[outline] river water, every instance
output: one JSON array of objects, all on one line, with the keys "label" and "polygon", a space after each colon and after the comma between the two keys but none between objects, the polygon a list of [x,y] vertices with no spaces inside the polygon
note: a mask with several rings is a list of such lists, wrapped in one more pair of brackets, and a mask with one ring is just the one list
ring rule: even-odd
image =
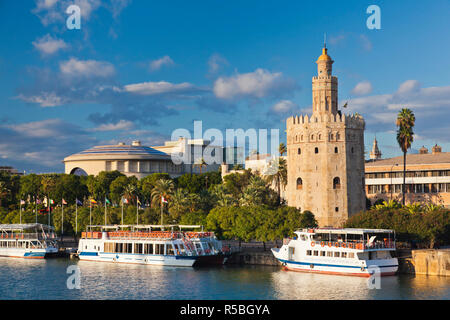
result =
[{"label": "river water", "polygon": [[[282,271],[279,267],[257,266],[230,266],[207,268],[178,268],[92,262],[64,259],[33,260],[9,258],[0,258],[0,299],[61,299],[68,300],[91,299],[177,299],[181,300],[200,299],[238,300],[245,299],[281,299],[285,300],[304,299],[338,300],[351,299],[371,300],[376,299],[431,299],[450,300],[450,278],[433,276],[423,276],[401,275],[381,278],[380,289],[368,289],[368,279],[356,277],[327,275]],[[75,275],[67,272],[67,268],[72,265],[78,266],[80,274],[80,289],[68,289],[68,278]],[[69,280],[69,287],[73,287],[74,282]]]}]

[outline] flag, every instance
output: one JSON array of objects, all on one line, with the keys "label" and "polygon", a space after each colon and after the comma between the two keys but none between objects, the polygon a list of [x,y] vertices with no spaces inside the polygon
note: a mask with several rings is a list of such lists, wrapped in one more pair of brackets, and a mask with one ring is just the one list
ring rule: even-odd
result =
[{"label": "flag", "polygon": [[128,199],[127,198],[123,198],[123,201],[121,202],[128,204]]},{"label": "flag", "polygon": [[94,199],[90,199],[90,203],[93,204],[97,204],[97,203]]},{"label": "flag", "polygon": [[36,204],[41,204],[40,198],[39,200],[37,197],[36,202]]},{"label": "flag", "polygon": [[45,197],[43,201],[43,203],[46,207],[47,205],[47,197]]},{"label": "flag", "polygon": [[25,205],[25,201],[24,200],[20,200],[20,204],[23,205]]},{"label": "flag", "polygon": [[111,204],[111,203],[106,197],[105,199],[105,203],[107,204]]},{"label": "flag", "polygon": [[54,204],[54,202],[51,198],[50,201],[50,205]]},{"label": "flag", "polygon": [[139,204],[140,206],[141,203],[137,197],[137,204]]},{"label": "flag", "polygon": [[63,199],[62,198],[62,203],[63,205],[67,205],[67,202]]},{"label": "flag", "polygon": [[83,203],[77,199],[76,200],[76,204],[79,205],[83,205]]},{"label": "flag", "polygon": [[163,195],[161,198],[161,203],[168,203],[168,202],[164,197]]}]

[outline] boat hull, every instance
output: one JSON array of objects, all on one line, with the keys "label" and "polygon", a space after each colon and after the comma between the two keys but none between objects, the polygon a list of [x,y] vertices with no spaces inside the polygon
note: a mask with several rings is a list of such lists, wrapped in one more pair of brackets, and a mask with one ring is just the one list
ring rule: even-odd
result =
[{"label": "boat hull", "polygon": [[351,265],[345,265],[329,264],[309,262],[287,261],[289,260],[278,259],[282,265],[284,270],[289,271],[296,271],[301,272],[316,273],[338,275],[343,275],[365,277],[370,277],[372,274],[374,269],[378,268],[380,276],[391,276],[396,274],[398,270],[398,262],[392,260],[391,264],[377,265],[370,265],[367,267],[363,267]]},{"label": "boat hull", "polygon": [[224,265],[227,260],[229,256],[229,255],[220,254],[218,255],[211,255],[199,256],[195,263],[194,264],[195,267],[209,266],[214,265]]},{"label": "boat hull", "polygon": [[114,253],[92,252],[79,252],[78,256],[80,260],[101,262],[120,263],[135,264],[150,265],[165,266],[188,267],[192,267],[197,259],[197,256],[184,256],[162,255],[152,255],[134,254]]},{"label": "boat hull", "polygon": [[[54,253],[54,251],[50,249],[32,249],[10,248],[1,248],[0,251],[0,256],[3,257],[21,258],[30,259],[43,259],[47,257],[51,254]],[[56,248],[55,252],[57,252]]]}]

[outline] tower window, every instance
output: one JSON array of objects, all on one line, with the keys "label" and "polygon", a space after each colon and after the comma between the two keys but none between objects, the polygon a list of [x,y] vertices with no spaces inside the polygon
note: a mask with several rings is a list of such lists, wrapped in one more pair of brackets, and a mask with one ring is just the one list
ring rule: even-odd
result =
[{"label": "tower window", "polygon": [[302,180],[303,179],[299,178],[297,180],[296,186],[297,190],[301,190],[302,188]]},{"label": "tower window", "polygon": [[339,208],[337,207],[335,207],[335,212],[338,212],[339,210]]},{"label": "tower window", "polygon": [[334,149],[334,153],[336,153],[337,155],[338,151],[338,147],[335,147]]},{"label": "tower window", "polygon": [[338,132],[336,135],[336,140],[339,140],[340,139],[340,135]]},{"label": "tower window", "polygon": [[315,147],[315,153],[318,154],[319,152],[319,151],[318,147]]},{"label": "tower window", "polygon": [[351,149],[351,153],[354,153],[354,148],[352,147]]},{"label": "tower window", "polygon": [[301,148],[298,148],[298,155],[302,154],[301,153]]},{"label": "tower window", "polygon": [[319,140],[321,140],[321,134],[319,134],[318,137]]},{"label": "tower window", "polygon": [[333,180],[333,189],[340,189],[341,185],[340,187],[340,179],[339,177],[335,177]]}]

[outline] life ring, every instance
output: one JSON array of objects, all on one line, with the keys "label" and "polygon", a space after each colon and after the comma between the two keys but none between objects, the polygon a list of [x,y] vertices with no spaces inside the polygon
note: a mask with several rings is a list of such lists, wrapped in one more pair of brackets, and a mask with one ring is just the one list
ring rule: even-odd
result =
[{"label": "life ring", "polygon": [[313,240],[311,243],[311,247],[314,247],[315,246],[315,242]]},{"label": "life ring", "polygon": [[321,247],[324,247],[325,246],[325,242],[322,241],[321,243]]},{"label": "life ring", "polygon": [[335,242],[334,246],[337,248],[339,248],[340,244],[339,246],[339,242]]},{"label": "life ring", "polygon": [[332,242],[328,242],[328,246],[331,247],[332,247]]},{"label": "life ring", "polygon": [[344,248],[346,248],[346,243],[342,243],[341,247]]}]

